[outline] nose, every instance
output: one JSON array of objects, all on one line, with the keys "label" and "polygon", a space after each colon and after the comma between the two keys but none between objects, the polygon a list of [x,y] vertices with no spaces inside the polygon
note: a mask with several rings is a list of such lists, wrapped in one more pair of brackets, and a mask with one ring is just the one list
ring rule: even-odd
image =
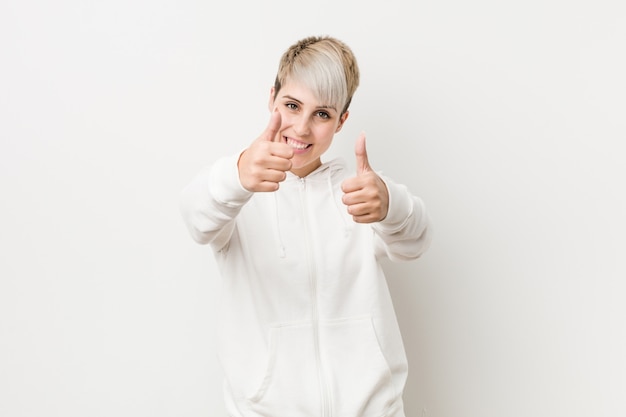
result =
[{"label": "nose", "polygon": [[310,120],[306,115],[302,114],[297,116],[294,120],[293,127],[295,133],[300,137],[307,136],[310,132]]}]

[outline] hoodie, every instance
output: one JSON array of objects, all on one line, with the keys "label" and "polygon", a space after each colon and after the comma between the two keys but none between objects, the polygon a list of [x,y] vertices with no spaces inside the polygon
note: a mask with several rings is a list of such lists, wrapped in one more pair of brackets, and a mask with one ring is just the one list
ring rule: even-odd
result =
[{"label": "hoodie", "polygon": [[350,176],[341,160],[326,162],[306,177],[300,178],[288,172],[278,191],[269,193],[250,193],[238,182],[237,155],[220,159],[200,173],[181,193],[181,212],[192,237],[199,243],[211,246],[222,277],[218,327],[218,354],[224,373],[225,404],[231,417],[404,417],[402,396],[407,374],[407,360],[385,277],[379,261],[384,257],[396,261],[416,259],[429,247],[431,234],[429,221],[422,201],[408,192],[407,188],[383,177],[390,196],[388,214],[382,222],[368,224],[355,224],[341,201],[341,182]]}]

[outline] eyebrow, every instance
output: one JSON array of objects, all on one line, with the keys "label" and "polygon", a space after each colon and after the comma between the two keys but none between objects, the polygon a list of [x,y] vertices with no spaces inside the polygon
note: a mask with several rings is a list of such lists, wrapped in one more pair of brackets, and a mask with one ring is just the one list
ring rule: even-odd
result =
[{"label": "eyebrow", "polygon": [[[335,111],[337,111],[334,105],[321,105],[321,106],[317,106],[316,109],[331,109]],[[289,95],[285,95],[281,97],[284,99],[287,99],[295,101],[300,104],[303,104],[303,102],[296,98]]]}]

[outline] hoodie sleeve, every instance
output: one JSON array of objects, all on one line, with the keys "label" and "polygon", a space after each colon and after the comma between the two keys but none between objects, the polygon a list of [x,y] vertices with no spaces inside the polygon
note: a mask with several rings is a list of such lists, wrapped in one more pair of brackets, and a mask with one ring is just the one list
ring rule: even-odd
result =
[{"label": "hoodie sleeve", "polygon": [[376,254],[386,256],[393,261],[401,261],[417,259],[429,248],[432,238],[432,226],[424,205],[423,201],[409,192],[406,186],[394,183],[389,179],[381,176],[387,187],[389,195],[389,208],[387,217],[380,222],[371,224],[376,236]]},{"label": "hoodie sleeve", "polygon": [[237,168],[237,159],[239,155],[219,159],[213,165],[202,170],[182,191],[180,195],[180,208],[183,219],[193,239],[199,244],[210,244],[216,251],[222,249],[229,241],[234,229],[236,216],[253,195],[241,185]]}]

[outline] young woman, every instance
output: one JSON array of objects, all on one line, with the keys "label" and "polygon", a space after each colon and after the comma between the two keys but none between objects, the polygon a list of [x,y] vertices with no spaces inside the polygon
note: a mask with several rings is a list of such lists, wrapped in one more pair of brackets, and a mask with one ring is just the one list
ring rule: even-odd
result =
[{"label": "young woman", "polygon": [[231,417],[265,416],[278,417],[404,417],[402,394],[407,374],[406,356],[385,278],[379,262],[383,256],[397,261],[416,259],[430,246],[430,223],[421,200],[408,192],[407,188],[377,174],[368,163],[364,136],[358,137],[355,149],[357,173],[349,173],[339,159],[322,163],[322,157],[348,118],[348,108],[359,81],[359,70],[353,53],[343,42],[331,37],[311,37],[298,41],[283,54],[269,99],[270,121],[267,129],[240,154],[221,158],[202,171],[181,193],[181,212],[194,240],[212,247],[223,278],[219,335],[219,354],[225,376],[224,384],[226,407]]}]

